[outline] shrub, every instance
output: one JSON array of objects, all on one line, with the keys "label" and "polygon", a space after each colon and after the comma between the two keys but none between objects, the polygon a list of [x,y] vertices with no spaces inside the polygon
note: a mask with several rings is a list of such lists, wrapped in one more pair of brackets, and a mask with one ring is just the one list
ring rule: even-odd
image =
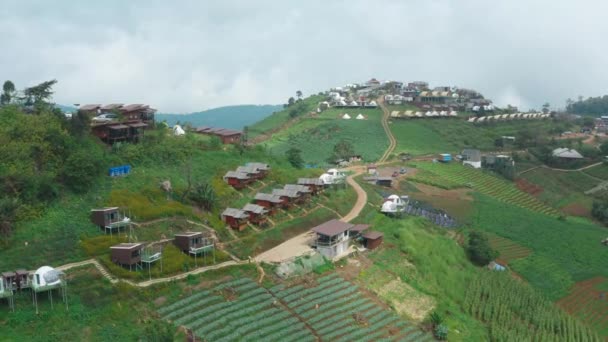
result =
[{"label": "shrub", "polygon": [[435,327],[434,332],[435,337],[439,340],[447,340],[448,334],[448,330],[447,326],[443,325],[444,324],[439,324],[439,325]]},{"label": "shrub", "polygon": [[482,233],[473,231],[469,235],[467,250],[468,254],[472,262],[480,266],[486,265],[498,256],[498,253],[492,249],[486,236]]},{"label": "shrub", "polygon": [[442,324],[444,320],[443,318],[438,312],[434,311],[435,312],[432,312],[430,316],[430,320],[434,328]]},{"label": "shrub", "polygon": [[83,240],[80,244],[86,254],[92,256],[96,256],[109,253],[109,248],[113,245],[127,241],[126,237],[122,236],[112,235],[103,235]]}]

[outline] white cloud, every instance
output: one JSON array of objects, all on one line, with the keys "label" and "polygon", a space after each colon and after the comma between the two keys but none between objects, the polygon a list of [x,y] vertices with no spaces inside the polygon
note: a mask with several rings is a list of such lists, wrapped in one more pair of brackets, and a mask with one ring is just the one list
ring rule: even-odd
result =
[{"label": "white cloud", "polygon": [[602,16],[608,9],[608,3],[588,0],[574,2],[557,0],[490,2],[482,0],[342,1],[230,1],[216,2],[178,1],[134,1],[124,5],[122,1],[84,2],[4,1],[0,18],[3,51],[0,55],[0,78],[13,80],[20,88],[48,79],[57,78],[55,102],[64,103],[145,102],[163,111],[187,112],[223,105],[246,103],[280,103],[300,89],[306,94],[315,93],[331,86],[360,81],[373,77],[384,79],[427,80],[434,84],[475,88],[498,103],[517,101],[525,106],[538,106],[546,101],[559,106],[568,97],[608,94],[605,37],[608,25]]}]

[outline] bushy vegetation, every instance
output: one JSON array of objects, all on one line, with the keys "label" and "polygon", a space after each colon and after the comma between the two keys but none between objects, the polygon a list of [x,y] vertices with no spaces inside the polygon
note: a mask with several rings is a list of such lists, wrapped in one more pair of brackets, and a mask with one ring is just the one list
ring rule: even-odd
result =
[{"label": "bushy vegetation", "polygon": [[[249,137],[252,138],[265,133],[269,133],[277,130],[293,119],[292,113],[294,113],[294,108],[291,106],[287,106],[282,111],[278,111],[258,122],[252,125],[248,126]],[[318,103],[323,100],[323,96],[313,95],[298,102],[295,118],[305,113],[316,110]]]},{"label": "bushy vegetation", "polygon": [[595,97],[590,97],[586,99],[580,96],[576,102],[568,98],[567,104],[567,108],[568,112],[575,114],[587,114],[597,116],[605,115],[606,112],[608,112],[608,95],[601,96]]},{"label": "bushy vegetation", "polygon": [[555,341],[559,340],[576,341],[601,341],[596,333],[575,318],[560,309],[541,294],[526,284],[521,282],[502,272],[485,271],[478,274],[467,287],[463,306],[468,313],[487,324],[489,328],[490,339],[494,341],[519,341],[528,340]]},{"label": "bushy vegetation", "polygon": [[486,235],[479,232],[473,231],[469,233],[467,247],[467,252],[471,261],[479,266],[484,266],[497,257],[498,253],[492,248]]}]

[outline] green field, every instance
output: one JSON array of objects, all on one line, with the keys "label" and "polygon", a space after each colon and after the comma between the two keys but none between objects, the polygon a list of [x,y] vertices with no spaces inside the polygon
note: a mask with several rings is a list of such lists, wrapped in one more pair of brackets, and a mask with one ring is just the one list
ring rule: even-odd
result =
[{"label": "green field", "polygon": [[590,175],[604,180],[608,180],[608,165],[604,164],[600,164],[602,165],[595,166],[591,168],[586,169],[581,172],[583,172]]},{"label": "green field", "polygon": [[549,121],[543,121],[527,122],[519,121],[482,125],[475,125],[457,117],[448,119],[398,119],[393,119],[390,125],[392,131],[398,142],[395,152],[406,152],[415,155],[446,153],[458,153],[464,148],[476,148],[481,150],[492,151],[498,150],[493,143],[502,136],[513,136],[524,127],[535,130],[540,134],[546,134],[554,124]]},{"label": "green field", "polygon": [[[285,108],[285,109],[278,111],[258,122],[248,127],[248,134],[250,138],[253,138],[264,133],[280,127],[286,124],[292,119],[289,114],[291,108]],[[313,95],[307,98],[303,99],[304,107],[304,114],[316,110],[318,103],[324,100],[324,96]]]},{"label": "green field", "polygon": [[[303,159],[308,163],[325,165],[327,159],[331,156],[335,144],[342,140],[346,140],[352,144],[355,154],[360,154],[365,161],[374,161],[381,157],[389,143],[381,124],[382,113],[381,109],[339,109],[333,108],[323,112],[317,117],[306,118],[285,130],[273,135],[272,139],[264,143],[274,155],[283,155],[288,148],[295,147],[301,150]],[[353,119],[345,120],[340,118],[344,113],[348,113]],[[360,113],[368,118],[365,120],[356,120],[355,117]]]},{"label": "green field", "polygon": [[544,202],[556,208],[562,208],[571,204],[575,204],[590,211],[593,200],[593,198],[584,194],[585,191],[590,190],[602,182],[582,172],[567,172],[555,171],[544,168],[539,168],[525,173],[520,177],[527,181],[541,187],[543,191],[536,197]]},{"label": "green field", "polygon": [[385,337],[422,340],[433,340],[430,336],[425,334],[412,324],[380,306],[360,292],[357,286],[333,274],[316,279],[316,285],[300,285],[288,286],[281,284],[265,289],[250,279],[244,278],[222,283],[208,290],[200,290],[190,296],[159,308],[158,312],[167,320],[178,326],[184,326],[193,331],[199,337],[206,340],[221,341],[259,340],[270,341],[315,341],[319,338],[323,340],[342,341],[373,341]]},{"label": "green field", "polygon": [[446,184],[463,184],[475,191],[491,196],[503,202],[546,214],[554,216],[558,216],[558,212],[554,209],[541,202],[534,197],[516,188],[513,184],[490,173],[453,163],[445,164],[441,163],[417,162],[415,167],[434,174],[434,182],[440,182],[439,178],[445,179]]}]

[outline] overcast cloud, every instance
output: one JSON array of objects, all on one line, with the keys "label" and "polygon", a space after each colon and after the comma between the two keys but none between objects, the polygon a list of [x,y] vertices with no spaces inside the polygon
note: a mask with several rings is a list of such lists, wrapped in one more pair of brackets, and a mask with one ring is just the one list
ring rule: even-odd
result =
[{"label": "overcast cloud", "polygon": [[12,1],[0,0],[0,80],[10,79],[20,88],[53,78],[58,79],[54,101],[62,104],[85,103],[146,103],[165,112],[188,112],[225,105],[282,103],[299,89],[308,94],[346,83],[361,82],[373,77],[384,80],[427,80],[433,85],[452,85],[476,89],[500,105],[515,104],[527,109],[549,101],[554,107],[562,106],[568,97],[608,94],[608,34],[608,1],[518,0],[514,1],[462,0],[356,1],[225,1]]}]

